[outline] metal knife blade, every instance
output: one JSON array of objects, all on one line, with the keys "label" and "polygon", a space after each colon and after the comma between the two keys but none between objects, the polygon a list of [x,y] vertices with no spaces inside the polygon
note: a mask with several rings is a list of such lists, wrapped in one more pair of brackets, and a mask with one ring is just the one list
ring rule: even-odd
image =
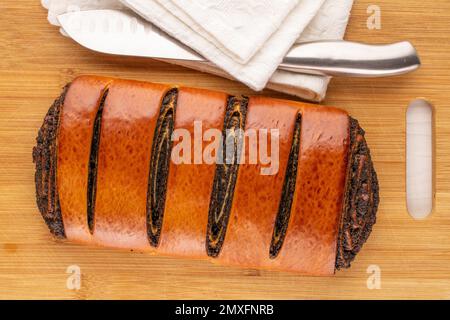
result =
[{"label": "metal knife blade", "polygon": [[[167,60],[173,60],[216,67],[200,55],[177,40],[169,36],[147,21],[126,10],[91,10],[66,13],[57,17],[63,29],[70,37],[81,45],[95,51],[108,54],[144,57]],[[277,69],[300,73],[329,76],[372,77],[380,77],[404,74],[416,70],[420,65],[420,60],[415,49],[411,43],[405,41],[386,45],[372,45],[343,41],[318,41],[294,45]]]},{"label": "metal knife blade", "polygon": [[202,57],[170,36],[160,30],[150,23],[125,10],[111,10],[98,10],[80,11],[64,14],[57,17],[63,29],[67,32],[70,37],[83,46],[91,50],[109,54],[146,57],[165,59],[177,59],[195,61],[205,61]]}]

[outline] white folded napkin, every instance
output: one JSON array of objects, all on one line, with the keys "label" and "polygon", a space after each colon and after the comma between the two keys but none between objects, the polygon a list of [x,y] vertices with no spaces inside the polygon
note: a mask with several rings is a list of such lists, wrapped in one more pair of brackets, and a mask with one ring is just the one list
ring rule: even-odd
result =
[{"label": "white folded napkin", "polygon": [[48,21],[54,25],[59,26],[59,23],[57,19],[57,16],[65,13],[83,10],[110,9],[121,9],[126,8],[117,0],[41,0],[42,5],[48,10]]},{"label": "white folded napkin", "polygon": [[[354,0],[326,0],[318,13],[298,39],[296,43],[321,40],[340,40],[344,38]],[[331,77],[326,77],[298,74],[286,71],[277,70],[270,79],[267,87],[271,89],[279,91],[306,99],[316,101],[321,101],[325,98],[327,90]]]},{"label": "white folded napkin", "polygon": [[[346,28],[353,1],[354,0],[326,0],[312,20],[307,26],[297,41],[306,41],[326,39],[342,39]],[[294,95],[306,99],[316,101],[322,100],[325,96],[328,84],[330,79],[325,77],[306,75],[283,71],[276,71],[270,79],[267,87],[279,91]],[[44,6],[49,9],[49,21],[57,26],[56,16],[65,12],[77,10],[106,9],[118,9],[123,8],[118,0],[42,0]],[[157,2],[150,0],[122,0],[126,6],[133,4],[132,9],[145,18],[147,16],[141,12],[140,3],[146,2],[145,8],[149,10],[148,3],[154,4]],[[203,71],[230,77],[225,72],[218,68],[213,67],[203,68],[196,64],[182,63],[183,65]],[[169,13],[159,4],[153,8],[158,10],[152,15],[162,18],[166,18],[171,21],[178,19]],[[195,39],[202,37],[194,34],[191,36]],[[296,20],[292,14],[286,19],[291,19]],[[189,32],[193,33],[192,29],[181,32]],[[265,50],[270,52],[270,48],[266,48]],[[54,8],[54,3],[58,3]],[[178,34],[173,34],[176,38]],[[172,30],[176,33],[178,30]],[[253,65],[255,68],[258,64]]]},{"label": "white folded napkin", "polygon": [[[178,17],[173,14],[174,8],[167,5],[171,2],[166,1],[164,6],[160,4],[159,0],[121,0],[121,2],[166,32],[192,48],[236,79],[244,83],[253,89],[258,91],[263,89],[271,76],[275,71],[285,55],[300,35],[317,13],[325,0],[301,0],[297,6],[291,11],[275,33],[269,38],[249,61],[244,64],[237,61],[226,54],[222,51],[213,43],[191,28],[188,21],[187,17],[183,17],[183,21],[179,19],[180,11],[177,11]],[[246,19],[250,20],[254,19],[251,12],[246,12]],[[244,2],[249,0],[240,0]]]},{"label": "white folded napkin", "polygon": [[[270,37],[275,33],[282,24],[289,13],[298,5],[300,0],[279,0],[275,1],[265,0],[162,0],[155,1],[180,20],[185,25],[214,45],[224,54],[236,61],[243,64],[247,63]],[[161,20],[160,25],[164,26],[167,22]],[[203,48],[199,43],[199,53]],[[138,1],[130,1],[132,5]],[[146,14],[151,16],[151,11]],[[145,2],[139,2],[144,6]]]}]

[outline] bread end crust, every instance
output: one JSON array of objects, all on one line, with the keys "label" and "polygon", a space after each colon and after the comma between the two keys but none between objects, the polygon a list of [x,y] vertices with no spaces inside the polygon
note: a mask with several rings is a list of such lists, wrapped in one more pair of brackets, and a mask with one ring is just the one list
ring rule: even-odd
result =
[{"label": "bread end crust", "polygon": [[356,119],[349,117],[350,123],[350,139],[349,162],[347,175],[346,190],[344,202],[343,213],[340,225],[337,248],[337,253],[335,265],[336,270],[344,269],[350,267],[352,262],[355,258],[368,238],[376,221],[376,214],[379,202],[379,188],[377,176],[366,141],[364,137],[365,133]]},{"label": "bread end crust", "polygon": [[59,122],[59,116],[69,85],[67,85],[61,95],[53,104],[49,110],[39,131],[36,140],[36,145],[33,149],[33,161],[36,166],[35,180],[36,188],[36,197],[37,205],[41,214],[51,233],[58,239],[66,239],[62,217],[59,204],[59,200],[56,182],[57,146],[57,138]]}]

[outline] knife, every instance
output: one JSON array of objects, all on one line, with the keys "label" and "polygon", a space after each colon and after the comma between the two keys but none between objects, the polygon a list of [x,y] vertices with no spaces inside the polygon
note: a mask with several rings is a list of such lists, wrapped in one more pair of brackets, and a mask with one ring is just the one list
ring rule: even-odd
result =
[{"label": "knife", "polygon": [[[201,65],[216,68],[216,66],[191,49],[162,31],[147,21],[127,10],[88,10],[68,13],[58,16],[58,20],[66,33],[80,45],[97,52],[116,55],[133,56],[176,61],[183,63]],[[384,45],[372,45],[346,41],[317,41],[301,43],[294,45],[283,60],[277,69],[300,73],[327,76],[366,77],[382,77],[399,75],[411,72],[420,67],[420,60],[416,50],[412,44],[406,41]]]}]

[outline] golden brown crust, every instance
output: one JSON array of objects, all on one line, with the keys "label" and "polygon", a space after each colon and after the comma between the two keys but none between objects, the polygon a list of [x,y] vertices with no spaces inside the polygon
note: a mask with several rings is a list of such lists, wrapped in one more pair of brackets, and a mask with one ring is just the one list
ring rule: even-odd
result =
[{"label": "golden brown crust", "polygon": [[116,80],[109,85],[104,107],[98,155],[97,178],[97,194],[95,208],[94,241],[99,244],[114,247],[134,249],[148,249],[149,243],[147,236],[146,219],[146,205],[151,145],[162,99],[169,88],[168,86],[138,82]]},{"label": "golden brown crust", "polygon": [[[281,193],[282,176],[279,180],[276,191],[270,193],[271,213],[266,212],[260,215],[258,204],[247,214],[247,219],[238,218],[234,228],[240,233],[240,237],[228,242],[235,247],[227,254],[229,263],[247,266],[298,272],[306,274],[323,275],[333,274],[335,270],[336,244],[339,223],[341,218],[347,163],[347,157],[349,140],[348,117],[344,111],[335,108],[319,107],[301,103],[258,97],[252,97],[249,102],[253,109],[261,112],[261,117],[252,126],[264,128],[271,125],[265,121],[273,121],[277,128],[290,127],[287,137],[292,136],[297,112],[302,114],[302,124],[298,170],[296,187],[290,220],[283,246],[276,259],[270,259],[269,250],[272,231]],[[242,192],[249,200],[256,191],[265,186],[253,183],[262,177],[255,177],[242,184]],[[245,245],[240,239],[246,231],[244,229],[266,218],[270,220],[261,231],[264,235],[262,242],[258,231],[261,227],[252,230],[254,237],[247,235]],[[280,153],[280,159],[287,161],[289,150]],[[244,204],[235,204],[239,211]],[[293,108],[286,114],[283,108]],[[255,257],[255,251],[261,252]],[[274,181],[272,176],[268,181]],[[246,259],[247,254],[252,258]],[[272,226],[266,231],[268,225]],[[238,198],[241,192],[237,192]]]},{"label": "golden brown crust", "polygon": [[90,243],[92,239],[89,230],[87,220],[87,196],[89,163],[94,121],[104,93],[111,79],[105,78],[84,76],[76,79],[72,82],[65,98],[61,113],[58,138],[58,149],[57,186],[60,197],[61,211],[67,238],[71,240]]},{"label": "golden brown crust", "polygon": [[[192,153],[188,158],[188,163],[175,164],[172,160],[170,165],[167,191],[166,206],[164,215],[163,228],[161,234],[161,241],[158,251],[167,254],[200,258],[205,258],[205,237],[208,218],[208,212],[215,169],[215,164],[204,163],[202,159],[194,158],[195,153],[202,155],[202,151],[209,143],[205,141],[196,142],[192,138],[189,143]],[[227,94],[189,88],[179,88],[175,129],[187,130],[194,138],[194,121],[201,121],[203,133],[209,129],[222,130],[227,99]],[[179,139],[182,141],[174,142],[174,149],[182,143],[184,139]],[[193,164],[196,162],[203,162],[200,164]]]},{"label": "golden brown crust", "polygon": [[[248,267],[260,267],[264,265],[269,266],[275,262],[269,258],[269,250],[276,216],[278,209],[295,125],[295,121],[298,110],[294,105],[281,105],[275,106],[259,98],[250,98],[248,110],[246,129],[258,129],[279,128],[279,171],[274,175],[261,175],[261,166],[247,163],[241,164],[239,170],[232,209],[223,249],[218,258],[223,263]],[[249,144],[253,141],[248,138],[244,152],[245,157],[249,160]]]},{"label": "golden brown crust", "polygon": [[278,257],[280,265],[287,266],[288,270],[318,275],[334,275],[335,267],[336,247],[337,237],[342,211],[345,188],[345,182],[349,141],[349,124],[348,115],[343,111],[335,108],[315,107],[302,105],[302,135],[295,197],[292,210],[292,214],[283,248]]}]

